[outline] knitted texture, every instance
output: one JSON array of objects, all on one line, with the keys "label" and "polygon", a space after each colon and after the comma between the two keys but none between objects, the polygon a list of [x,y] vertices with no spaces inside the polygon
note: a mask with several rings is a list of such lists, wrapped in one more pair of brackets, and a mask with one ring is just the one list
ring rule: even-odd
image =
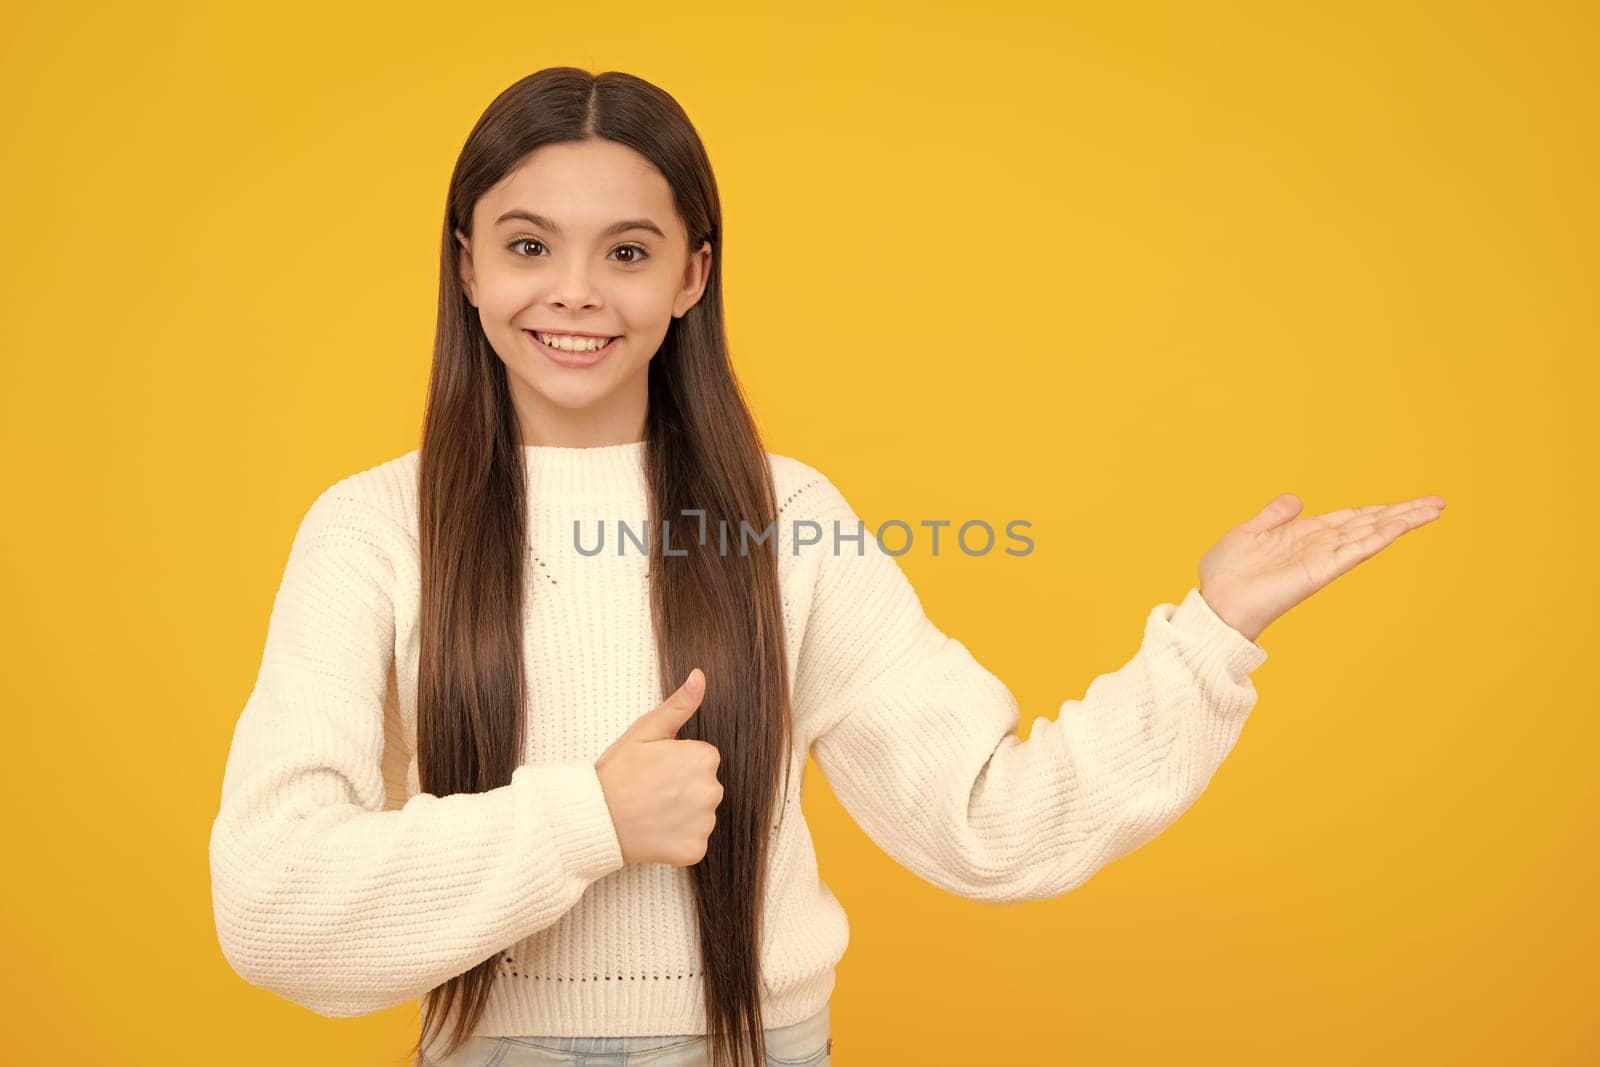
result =
[{"label": "knitted texture", "polygon": [[[222,953],[243,979],[329,1017],[355,1016],[403,1004],[493,956],[499,971],[477,1036],[704,1034],[703,989],[690,872],[667,864],[625,865],[593,761],[634,721],[661,702],[645,552],[617,537],[619,522],[640,536],[649,515],[642,442],[594,447],[523,446],[530,496],[524,602],[528,721],[524,760],[503,788],[441,797],[421,792],[415,758],[419,583],[416,450],[336,482],[311,503],[296,532],[269,619],[261,668],[235,727],[209,844],[214,914]],[[797,459],[768,452],[780,509],[776,531],[795,723],[790,788],[771,838],[761,957],[767,1028],[805,1020],[828,1002],[850,931],[842,906],[822,878],[799,801],[808,752],[849,814],[886,853],[924,880],[972,900],[998,904],[1058,897],[1161,832],[1195,801],[1235,743],[1257,696],[1249,676],[1268,653],[1217,617],[1196,589],[1148,611],[1138,652],[1018,738],[1019,706],[1008,688],[930,620],[895,557],[882,550],[831,479]],[[694,523],[672,523],[671,543],[682,545]],[[591,550],[603,525],[606,550]]]}]

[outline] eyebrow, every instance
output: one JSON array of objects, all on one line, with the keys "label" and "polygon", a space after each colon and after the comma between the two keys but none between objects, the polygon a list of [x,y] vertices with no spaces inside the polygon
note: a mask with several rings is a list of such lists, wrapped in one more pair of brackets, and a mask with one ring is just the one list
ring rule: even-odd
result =
[{"label": "eyebrow", "polygon": [[[514,209],[499,216],[494,222],[497,226],[511,220],[520,219],[560,236],[562,231],[553,221],[536,213],[520,209]],[[648,218],[619,220],[601,232],[601,236],[609,236],[632,230],[645,230],[665,239],[666,235],[661,228]]]}]

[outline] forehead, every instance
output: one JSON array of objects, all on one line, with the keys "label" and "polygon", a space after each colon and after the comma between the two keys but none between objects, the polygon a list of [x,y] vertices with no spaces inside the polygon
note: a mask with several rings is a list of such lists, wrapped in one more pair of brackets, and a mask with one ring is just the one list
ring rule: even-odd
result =
[{"label": "forehead", "polygon": [[620,218],[650,218],[670,235],[686,240],[686,231],[676,209],[670,184],[648,159],[627,146],[602,139],[545,145],[528,154],[480,198],[474,209],[474,228],[491,227],[499,216],[513,208],[533,212],[554,221],[565,234],[577,236],[600,232]]}]

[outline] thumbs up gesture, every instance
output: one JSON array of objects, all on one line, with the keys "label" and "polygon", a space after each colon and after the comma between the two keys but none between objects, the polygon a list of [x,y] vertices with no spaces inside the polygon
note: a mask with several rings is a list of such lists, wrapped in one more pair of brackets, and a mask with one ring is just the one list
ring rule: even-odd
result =
[{"label": "thumbs up gesture", "polygon": [[636,720],[595,762],[625,863],[662,863],[688,867],[703,859],[724,789],[716,776],[721,756],[715,745],[702,741],[676,738],[676,732],[698,708],[705,692],[704,673],[695,667],[681,686],[661,704]]}]

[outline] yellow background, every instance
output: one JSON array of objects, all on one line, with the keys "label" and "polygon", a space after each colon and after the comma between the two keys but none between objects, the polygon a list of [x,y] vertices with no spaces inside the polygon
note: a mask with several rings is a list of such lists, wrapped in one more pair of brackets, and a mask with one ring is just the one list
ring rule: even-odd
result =
[{"label": "yellow background", "polygon": [[828,471],[866,518],[1031,520],[1032,556],[909,553],[902,561],[932,617],[1013,688],[1028,726],[1133,654],[1149,607],[1180,599],[1213,541],[1283,490],[1301,494],[1309,514],[1439,492],[1450,507],[1268,628],[1258,707],[1205,796],[1164,835],[1056,901],[993,909],[947,895],[898,868],[853,825],[811,763],[805,801],[826,878],[849,910],[852,932],[833,1002],[835,1063],[1590,1063],[1597,1054],[1596,791],[1596,106],[1594,13],[1583,4],[1110,4],[1044,12],[1006,4],[606,5],[28,4],[6,10],[0,82],[6,96],[4,437],[5,739],[3,1054],[9,1063],[400,1064],[416,1007],[329,1021],[242,982],[219,954],[205,852],[233,722],[249,692],[294,526],[320,488],[416,446],[432,337],[442,200],[455,154],[484,105],[511,81],[548,64],[631,71],[673,93],[707,141],[725,201],[725,286],[735,360],[771,448]]}]

